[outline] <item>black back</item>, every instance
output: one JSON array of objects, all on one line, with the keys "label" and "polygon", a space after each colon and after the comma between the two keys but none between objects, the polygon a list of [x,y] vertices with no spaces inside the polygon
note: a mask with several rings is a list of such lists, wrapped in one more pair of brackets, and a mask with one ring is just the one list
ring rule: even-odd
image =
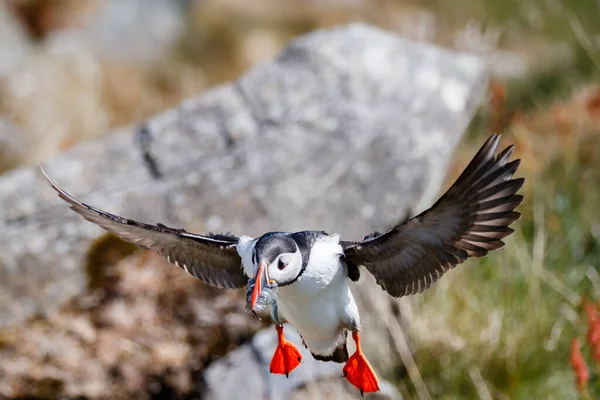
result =
[{"label": "black back", "polygon": [[329,235],[323,231],[303,231],[301,232],[292,233],[290,236],[294,241],[297,245],[302,257],[303,263],[302,268],[302,272],[307,266],[312,248],[316,240],[320,237]]}]

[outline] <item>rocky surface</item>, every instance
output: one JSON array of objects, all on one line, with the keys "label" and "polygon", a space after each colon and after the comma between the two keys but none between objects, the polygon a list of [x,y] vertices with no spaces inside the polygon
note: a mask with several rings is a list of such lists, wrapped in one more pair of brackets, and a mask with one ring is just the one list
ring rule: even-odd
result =
[{"label": "rocky surface", "polygon": [[[216,88],[138,126],[123,128],[102,139],[84,142],[43,164],[47,171],[62,187],[86,202],[118,214],[148,222],[159,222],[200,232],[229,230],[236,234],[256,235],[269,230],[294,230],[319,228],[342,234],[347,239],[359,239],[374,229],[384,229],[397,221],[428,207],[438,194],[454,148],[468,123],[487,84],[483,63],[476,57],[406,40],[370,26],[355,24],[316,32],[296,39],[273,61],[259,65],[235,81]],[[78,217],[60,202],[33,167],[25,167],[0,176],[0,254],[0,326],[9,327],[34,315],[51,316],[64,311],[74,296],[83,296],[90,287],[89,271],[83,268],[93,257],[88,254],[92,240],[104,231]],[[362,314],[362,321],[370,333],[364,336],[365,347],[379,372],[397,363],[397,351],[388,339],[390,322],[378,312],[395,317],[394,304],[367,276],[355,287],[360,308],[376,311]],[[136,307],[128,308],[128,313],[137,315]]]},{"label": "rocky surface", "polygon": [[[285,337],[297,346],[303,357],[302,363],[287,378],[283,375],[274,375],[269,373],[269,363],[277,343],[277,332],[272,327],[261,331],[254,336],[253,340],[210,365],[204,372],[204,380],[206,384],[205,400],[232,400],[240,398],[240,387],[244,388],[244,395],[250,399],[267,399],[272,400],[292,398],[296,399],[321,397],[329,399],[361,399],[360,392],[342,377],[342,364],[316,361],[303,345],[300,336],[291,328],[285,328]],[[387,400],[400,400],[401,396],[390,383],[381,379],[380,392],[368,395],[370,399]],[[349,351],[354,351],[354,347],[349,345]]]}]

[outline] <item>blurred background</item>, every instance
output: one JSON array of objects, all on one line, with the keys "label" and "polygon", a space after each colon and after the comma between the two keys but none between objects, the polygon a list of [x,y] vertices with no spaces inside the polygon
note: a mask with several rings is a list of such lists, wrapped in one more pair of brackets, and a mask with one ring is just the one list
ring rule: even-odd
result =
[{"label": "blurred background", "polygon": [[[481,260],[471,260],[444,278],[446,283],[410,300],[419,310],[407,328],[413,359],[432,399],[573,399],[579,396],[570,360],[572,339],[581,336],[582,352],[590,369],[594,364],[586,338],[587,318],[582,312],[583,298],[595,302],[600,296],[600,9],[597,0],[428,0],[424,1],[360,0],[149,0],[2,0],[0,7],[0,172],[43,161],[83,140],[95,138],[169,108],[220,83],[234,79],[251,66],[274,57],[290,39],[316,29],[356,21],[364,21],[416,40],[474,53],[483,58],[492,73],[486,97],[456,151],[444,188],[454,179],[491,132],[502,132],[504,144],[513,143],[522,162],[518,175],[526,178],[522,216],[505,248]],[[19,398],[119,398],[201,398],[201,389],[193,380],[203,367],[245,341],[264,324],[243,315],[204,329],[187,330],[185,322],[194,307],[214,306],[214,297],[219,293],[219,310],[239,310],[239,295],[217,292],[164,267],[161,260],[149,254],[130,257],[131,247],[99,242],[94,250],[103,256],[96,260],[102,271],[88,291],[59,310],[52,321],[40,316],[0,331],[0,396]],[[406,399],[422,397],[401,363],[384,375]],[[117,341],[130,339],[126,368],[110,371]],[[109,309],[83,306],[98,294],[121,298]],[[126,317],[129,307],[136,307],[148,322],[140,333]],[[166,316],[161,324],[154,324],[157,311],[174,309],[183,314]],[[60,357],[46,349],[56,347]],[[143,352],[153,346],[160,350]]]}]

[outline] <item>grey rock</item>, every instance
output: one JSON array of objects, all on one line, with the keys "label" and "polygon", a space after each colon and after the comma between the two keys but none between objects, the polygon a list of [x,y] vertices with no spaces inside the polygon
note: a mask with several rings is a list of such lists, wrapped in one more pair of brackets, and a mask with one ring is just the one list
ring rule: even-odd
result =
[{"label": "grey rock", "polygon": [[[484,92],[487,80],[483,64],[477,57],[407,40],[369,25],[355,24],[316,32],[295,39],[276,59],[253,68],[236,81],[216,88],[147,121],[146,129],[123,128],[102,139],[83,142],[43,164],[47,171],[61,186],[84,201],[114,213],[149,222],[160,222],[197,231],[230,231],[237,234],[255,235],[271,230],[321,229],[342,234],[347,239],[359,239],[374,229],[387,229],[392,223],[431,205],[439,190],[454,149]],[[85,276],[82,267],[91,240],[104,232],[71,211],[56,196],[33,166],[13,170],[0,178],[0,326],[11,324],[35,313],[47,313],[84,288]],[[156,179],[141,154],[148,149],[161,177]],[[357,286],[372,295],[381,293],[368,278]],[[382,325],[376,315],[365,315],[362,324]]]},{"label": "grey rock", "polygon": [[[360,399],[360,393],[342,377],[342,370],[343,364],[316,361],[303,345],[300,336],[292,328],[285,328],[286,339],[292,342],[298,348],[302,355],[302,362],[287,378],[283,375],[270,374],[269,367],[271,356],[275,350],[277,342],[276,330],[271,328],[262,330],[256,334],[252,341],[246,344],[213,363],[204,372],[204,381],[206,385],[205,399],[223,400],[238,399],[243,391],[244,398],[255,399],[268,399],[273,400],[295,398],[315,398],[314,393],[325,395],[329,399]],[[397,390],[389,383],[380,379],[380,392],[368,396],[373,399],[399,400],[401,397]]]},{"label": "grey rock", "polygon": [[339,377],[334,378],[324,379],[306,382],[304,386],[298,388],[291,392],[287,399],[294,400],[315,399],[313,398],[333,400],[350,400],[352,399],[361,400],[365,398],[369,400],[401,400],[402,397],[396,388],[390,382],[380,379],[380,391],[378,392],[365,394],[361,396],[356,388],[344,379]]}]

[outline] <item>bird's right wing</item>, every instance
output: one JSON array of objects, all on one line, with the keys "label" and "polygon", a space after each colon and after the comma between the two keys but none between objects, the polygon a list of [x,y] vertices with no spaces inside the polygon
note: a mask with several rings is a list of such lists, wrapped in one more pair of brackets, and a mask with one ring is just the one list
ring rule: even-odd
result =
[{"label": "bird's right wing", "polygon": [[383,234],[370,234],[361,242],[341,242],[348,263],[365,266],[378,282],[391,296],[398,297],[421,292],[429,287],[446,272],[470,257],[483,257],[491,250],[500,249],[504,244],[502,239],[514,231],[508,226],[521,216],[514,210],[524,198],[516,193],[524,183],[524,178],[513,179],[513,175],[518,167],[521,160],[509,161],[514,146],[507,148],[495,157],[500,137],[494,134],[485,143],[450,189],[428,210]]},{"label": "bird's right wing", "polygon": [[83,203],[79,201],[59,187],[55,182],[50,179],[44,170],[39,167],[53,189],[58,193],[59,197],[66,201],[75,212],[106,230],[114,233],[124,240],[145,249],[153,250],[165,257],[171,262],[209,285],[221,288],[240,288],[247,284],[248,278],[243,272],[241,265],[241,259],[237,252],[236,245],[240,239],[232,235],[215,234],[199,235],[187,232],[182,229],[173,229],[161,224],[151,225],[114,215]]}]

